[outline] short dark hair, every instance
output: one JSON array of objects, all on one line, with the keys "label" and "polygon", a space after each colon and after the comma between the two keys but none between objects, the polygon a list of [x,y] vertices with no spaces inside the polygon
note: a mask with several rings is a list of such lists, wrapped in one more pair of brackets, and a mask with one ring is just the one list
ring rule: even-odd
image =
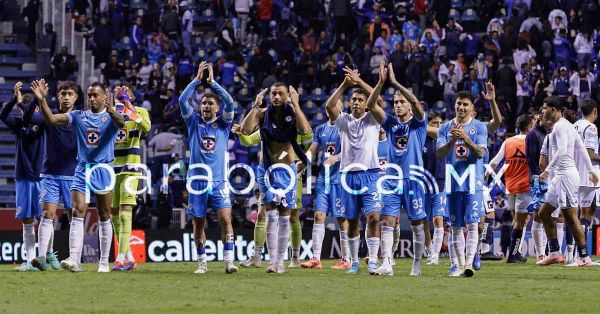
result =
[{"label": "short dark hair", "polygon": [[531,115],[527,114],[523,114],[518,117],[516,123],[519,130],[519,131],[524,132],[528,131],[529,126],[530,126],[533,119]]},{"label": "short dark hair", "polygon": [[568,109],[567,109],[562,112],[564,118],[573,124],[574,123],[578,120],[578,114],[576,111]]},{"label": "short dark hair", "polygon": [[593,110],[597,108],[597,104],[594,100],[590,98],[587,98],[583,100],[581,107],[581,109],[583,116],[587,116],[593,113]]},{"label": "short dark hair", "polygon": [[352,90],[352,94],[359,94],[365,96],[365,99],[367,99],[369,98],[369,94],[365,89],[361,88],[355,88]]},{"label": "short dark hair", "polygon": [[472,103],[474,103],[474,99],[471,93],[467,91],[461,91],[456,94],[456,99],[467,99]]},{"label": "short dark hair", "polygon": [[204,94],[202,98],[211,98],[216,99],[214,100],[218,103],[216,104],[220,104],[219,99],[219,98],[215,93],[211,92],[208,92]]},{"label": "short dark hair", "polygon": [[278,87],[284,87],[287,91],[287,85],[285,83],[281,82],[277,82],[273,83],[270,87],[269,90],[269,92],[271,88]]},{"label": "short dark hair", "polygon": [[543,104],[547,105],[546,106],[558,109],[561,109],[561,101],[559,97],[557,96],[548,96],[543,100]]},{"label": "short dark hair", "polygon": [[433,111],[429,111],[427,117],[428,121],[430,121],[434,119],[440,117],[438,118],[442,118],[441,114],[438,112],[431,110]]},{"label": "short dark hair", "polygon": [[106,92],[106,89],[104,84],[100,82],[94,82],[90,84],[89,87],[98,87],[104,92]]},{"label": "short dark hair", "polygon": [[120,87],[125,87],[129,89],[132,93],[133,94],[135,95],[136,89],[133,85],[127,82],[120,82],[115,86]]},{"label": "short dark hair", "polygon": [[529,63],[525,62],[521,64],[521,69],[522,69],[529,65]]},{"label": "short dark hair", "polygon": [[71,81],[64,81],[60,82],[57,89],[57,93],[61,93],[59,92],[63,90],[69,90],[67,89],[73,90],[76,94],[79,92],[79,88],[77,84],[75,82]]}]

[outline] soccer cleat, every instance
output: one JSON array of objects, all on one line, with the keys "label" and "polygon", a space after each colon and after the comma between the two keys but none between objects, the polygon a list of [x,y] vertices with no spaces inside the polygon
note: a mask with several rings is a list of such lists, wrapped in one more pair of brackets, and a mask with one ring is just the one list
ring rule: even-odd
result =
[{"label": "soccer cleat", "polygon": [[478,270],[477,271],[481,269],[481,261],[479,252],[477,252],[474,257],[473,262],[473,266],[474,270]]},{"label": "soccer cleat", "polygon": [[383,276],[393,276],[394,274],[392,266],[389,264],[385,265],[382,265],[380,266],[376,269],[369,273],[372,275]]},{"label": "soccer cleat", "polygon": [[292,257],[292,258],[288,267],[291,268],[301,268],[300,263],[297,257]]},{"label": "soccer cleat", "polygon": [[472,277],[474,274],[474,270],[472,265],[466,266],[462,274],[466,277]]},{"label": "soccer cleat", "polygon": [[537,257],[536,264],[544,260],[546,257],[545,255],[541,255]]},{"label": "soccer cleat", "polygon": [[60,263],[57,257],[56,252],[48,252],[46,255],[46,260],[47,264],[49,264],[53,270],[57,270],[60,269]]},{"label": "soccer cleat", "polygon": [[202,262],[204,263],[199,263],[198,266],[197,270],[193,273],[198,274],[205,274],[207,271],[207,266],[206,262]]},{"label": "soccer cleat", "polygon": [[526,263],[528,259],[519,253],[514,255],[509,255],[506,262],[509,263]]},{"label": "soccer cleat", "polygon": [[226,262],[225,265],[225,273],[229,274],[236,273],[238,271],[238,267],[237,267],[232,263],[234,262]]},{"label": "soccer cleat", "polygon": [[396,264],[395,259],[394,258],[390,258],[390,264],[391,266],[395,266]]},{"label": "soccer cleat", "polygon": [[368,268],[367,268],[369,273],[371,273],[377,269],[378,267],[379,269],[379,264],[375,261],[371,262],[368,263]]},{"label": "soccer cleat", "polygon": [[31,265],[38,269],[42,271],[45,271],[47,268],[46,257],[42,256],[35,258],[31,261]]},{"label": "soccer cleat", "polygon": [[99,264],[99,266],[97,272],[100,273],[108,273],[110,272],[110,268],[109,268],[108,264]]},{"label": "soccer cleat", "polygon": [[39,269],[33,266],[31,263],[27,262],[24,262],[14,269],[19,272],[35,272],[39,271]]},{"label": "soccer cleat", "polygon": [[431,258],[428,259],[427,264],[428,265],[439,265],[439,255],[432,255]]},{"label": "soccer cleat", "polygon": [[460,277],[462,274],[462,269],[456,264],[452,264],[449,270],[448,271],[448,275],[451,277]]},{"label": "soccer cleat", "polygon": [[240,265],[241,267],[246,268],[259,268],[263,265],[261,265],[261,260],[260,256],[253,255],[245,261],[241,262]]},{"label": "soccer cleat", "polygon": [[493,253],[490,251],[489,251],[485,253],[480,255],[480,259],[483,260],[485,260],[498,261],[503,259],[502,256],[498,256]]},{"label": "soccer cleat", "polygon": [[355,274],[359,273],[360,269],[360,266],[358,262],[354,262],[356,263],[352,263],[348,271],[347,270],[347,274]]},{"label": "soccer cleat", "polygon": [[565,259],[564,256],[560,255],[548,255],[550,256],[546,256],[543,260],[537,262],[536,265],[541,266],[545,266],[553,264],[561,263],[565,263]]},{"label": "soccer cleat", "polygon": [[279,274],[284,274],[285,272],[285,267],[283,263],[280,263],[276,265],[276,273]]},{"label": "soccer cleat", "polygon": [[589,267],[594,266],[594,264],[589,257],[585,257],[587,258],[580,259],[580,260],[576,262],[578,267]]},{"label": "soccer cleat", "polygon": [[67,259],[60,262],[60,265],[62,269],[71,271],[72,272],[81,272],[82,270],[80,265],[81,264],[70,259]]},{"label": "soccer cleat", "polygon": [[122,271],[124,270],[123,267],[124,266],[122,262],[116,261],[115,261],[113,266],[112,269],[114,271]]},{"label": "soccer cleat", "polygon": [[413,262],[412,268],[411,271],[410,276],[420,276],[421,274],[421,263],[420,261],[418,262]]},{"label": "soccer cleat", "polygon": [[351,265],[350,262],[347,261],[343,259],[339,259],[337,264],[331,267],[331,269],[339,270],[348,269],[349,269]]},{"label": "soccer cleat", "polygon": [[269,263],[266,269],[266,272],[269,273],[276,273],[277,269],[277,265],[273,263]]},{"label": "soccer cleat", "polygon": [[323,265],[322,265],[321,261],[313,257],[309,261],[301,263],[301,267],[303,268],[316,269],[322,269]]}]

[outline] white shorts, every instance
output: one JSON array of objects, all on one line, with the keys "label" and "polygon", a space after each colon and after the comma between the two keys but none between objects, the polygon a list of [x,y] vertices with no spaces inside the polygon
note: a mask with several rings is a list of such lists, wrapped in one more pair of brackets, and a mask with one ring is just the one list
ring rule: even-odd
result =
[{"label": "white shorts", "polygon": [[592,187],[584,186],[580,186],[579,189],[579,204],[581,208],[590,208],[592,204],[595,197],[598,203],[597,193],[598,191],[596,188]]},{"label": "white shorts", "polygon": [[485,214],[493,213],[494,211],[494,203],[492,202],[490,192],[487,186],[485,184],[483,187],[482,193],[483,191],[483,201],[485,208]]},{"label": "white shorts", "polygon": [[557,208],[552,212],[551,217],[554,218],[559,218],[561,211],[561,209]]},{"label": "white shorts", "polygon": [[521,213],[529,213],[528,208],[531,201],[531,195],[528,193],[520,193],[516,194],[509,194],[508,210],[512,212]]},{"label": "white shorts", "polygon": [[553,179],[549,183],[546,202],[554,207],[559,209],[570,208],[577,208],[578,206],[579,175],[577,171],[566,174],[555,175]]}]

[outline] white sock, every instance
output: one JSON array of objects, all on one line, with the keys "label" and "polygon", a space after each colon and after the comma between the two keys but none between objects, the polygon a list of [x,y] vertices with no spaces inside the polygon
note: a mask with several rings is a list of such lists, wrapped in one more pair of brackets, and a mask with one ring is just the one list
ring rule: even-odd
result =
[{"label": "white sock", "polygon": [[290,216],[279,216],[278,220],[279,224],[278,233],[279,233],[278,242],[278,262],[282,264],[285,259],[285,255],[288,249],[290,234],[291,225],[290,224]]},{"label": "white sock", "polygon": [[447,242],[448,240],[448,248],[449,258],[451,262],[451,265],[458,265],[458,257],[457,257],[455,248],[456,244],[454,240],[453,241],[452,230],[449,231]]},{"label": "white sock", "polygon": [[379,249],[380,239],[376,237],[370,237],[372,238],[367,238],[367,244],[369,257],[369,261],[372,262],[373,261],[377,262]]},{"label": "white sock", "polygon": [[357,263],[359,263],[358,255],[360,240],[360,236],[357,236],[353,238],[349,238],[348,242],[349,244],[349,249],[350,253],[351,261],[352,264]]},{"label": "white sock", "polygon": [[113,229],[112,224],[110,219],[106,221],[99,221],[99,228],[100,250],[100,259],[99,263],[107,266],[110,253],[110,249],[112,241],[113,235]]},{"label": "white sock", "polygon": [[207,256],[206,253],[202,253],[204,254],[197,255],[197,260],[199,265],[202,264],[206,263]]},{"label": "white sock", "polygon": [[125,261],[126,257],[126,253],[123,253],[119,252],[117,257],[116,260],[118,262],[123,263]]},{"label": "white sock", "polygon": [[527,228],[528,227],[524,226],[521,238],[519,245],[519,253],[523,256],[527,255],[525,254],[527,249],[525,245],[524,246],[525,240],[525,239]]},{"label": "white sock", "polygon": [[54,242],[54,235],[55,233],[54,226],[52,226],[51,235],[48,244],[47,252],[52,252],[53,254],[54,250],[53,248]]},{"label": "white sock", "polygon": [[411,224],[411,229],[413,234],[414,256],[414,262],[418,262],[422,259],[423,255],[425,238],[424,226],[421,224],[422,225],[412,226]]},{"label": "white sock", "polygon": [[478,230],[478,223],[467,224],[467,228],[466,249],[466,265],[471,265],[473,261],[474,257],[477,252],[478,243],[479,239]]},{"label": "white sock", "polygon": [[532,226],[532,235],[535,247],[536,255],[537,256],[545,255],[545,251],[544,234],[543,224],[535,221],[533,221]]},{"label": "white sock", "polygon": [[278,244],[279,224],[278,220],[279,216],[279,212],[276,210],[270,210],[266,212],[266,241],[270,262],[272,264],[276,264],[278,260]]},{"label": "white sock", "polygon": [[[562,250],[563,247],[564,235],[564,223],[556,223],[557,235],[557,239]],[[563,251],[561,250],[560,250],[561,252]]]},{"label": "white sock", "polygon": [[387,226],[381,226],[381,243],[382,249],[383,265],[389,265],[393,258],[393,254],[392,250],[394,239],[394,228]]},{"label": "white sock", "polygon": [[38,255],[45,258],[48,251],[48,248],[52,237],[53,231],[53,220],[50,219],[42,218],[39,224],[38,229]]},{"label": "white sock", "polygon": [[350,261],[351,257],[350,256],[350,251],[348,241],[348,235],[347,231],[339,229],[340,240],[340,244],[341,252],[342,259],[346,261]]},{"label": "white sock", "polygon": [[393,237],[394,235],[392,250],[392,255],[397,251],[400,240],[400,227],[395,227],[393,233],[394,231]]},{"label": "white sock", "polygon": [[126,254],[126,258],[128,261],[135,262],[135,259],[131,252],[131,250],[128,250]]},{"label": "white sock", "polygon": [[444,228],[440,227],[442,228],[434,228],[434,233],[432,239],[432,253],[434,257],[438,257],[440,252],[443,240],[444,234]]},{"label": "white sock", "polygon": [[315,223],[313,225],[312,235],[313,247],[313,257],[317,259],[318,260],[320,260],[321,256],[321,252],[323,237],[324,239],[325,229],[325,225],[322,223],[319,224]]},{"label": "white sock", "polygon": [[463,229],[462,227],[458,228],[454,227],[452,228],[453,246],[456,257],[458,266],[460,267],[464,267],[465,265],[465,240],[464,236]]},{"label": "white sock", "polygon": [[260,260],[262,253],[262,249],[264,248],[260,247],[255,247],[254,252],[254,256],[255,258],[259,258]]},{"label": "white sock", "polygon": [[224,251],[224,261],[229,263],[233,262],[234,259],[233,242],[234,235],[232,234],[226,234],[226,240],[225,245],[228,246],[230,245],[230,247],[228,250],[227,247]]},{"label": "white sock", "polygon": [[566,256],[567,260],[573,260],[574,258],[574,251],[575,245],[571,244],[568,244],[566,247]]},{"label": "white sock", "polygon": [[23,223],[23,237],[24,247],[26,251],[26,256],[28,264],[29,263],[36,257],[35,254],[35,243],[36,241],[35,236],[34,223],[27,224]]},{"label": "white sock", "polygon": [[72,217],[71,224],[70,223],[69,242],[70,258],[77,263],[81,263],[81,257],[83,244],[84,234],[84,218]]}]

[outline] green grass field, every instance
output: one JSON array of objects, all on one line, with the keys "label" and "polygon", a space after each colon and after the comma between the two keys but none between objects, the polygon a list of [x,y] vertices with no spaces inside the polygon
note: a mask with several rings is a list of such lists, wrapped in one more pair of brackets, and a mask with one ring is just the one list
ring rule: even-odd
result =
[{"label": "green grass field", "polygon": [[[43,273],[16,273],[11,265],[0,265],[0,308],[1,313],[230,313],[408,313],[416,312],[451,313],[577,313],[590,312],[599,313],[598,296],[600,289],[600,267],[573,269],[562,266],[536,267],[532,260],[524,265],[508,265],[503,262],[486,262],[481,270],[471,278],[450,278],[446,276],[448,260],[442,260],[441,266],[424,266],[423,275],[417,279],[409,277],[411,259],[400,259],[395,267],[395,277],[377,277],[368,275],[364,266],[360,275],[354,276],[328,269],[319,270],[289,269],[285,275],[266,274],[264,269],[240,269],[239,274],[225,275],[222,263],[209,263],[209,274],[193,275],[196,263],[163,263],[143,264],[134,272],[101,274],[95,273],[97,265],[85,265],[83,273],[68,273],[64,271],[47,271]],[[327,269],[335,261],[327,261]]]}]

